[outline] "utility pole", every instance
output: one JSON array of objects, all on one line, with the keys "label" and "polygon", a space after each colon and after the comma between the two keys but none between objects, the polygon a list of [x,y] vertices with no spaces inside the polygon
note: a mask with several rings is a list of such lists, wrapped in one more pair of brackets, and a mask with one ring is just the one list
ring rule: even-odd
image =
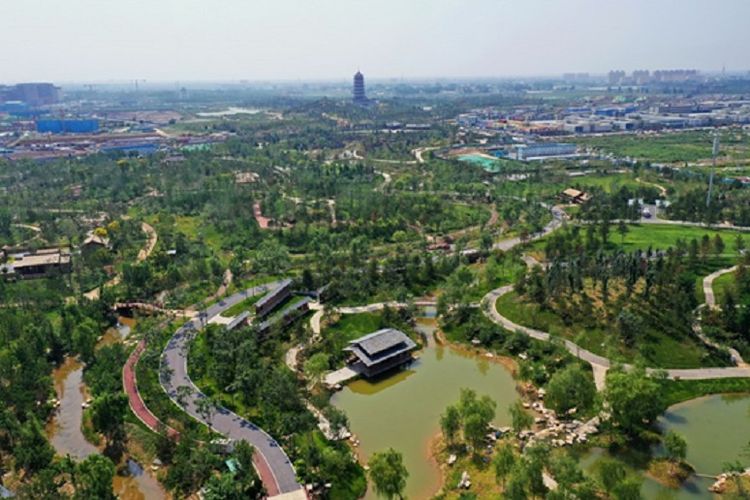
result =
[{"label": "utility pole", "polygon": [[710,206],[713,184],[716,167],[716,161],[719,150],[719,137],[718,132],[714,132],[714,136],[712,152],[712,169],[710,173],[709,180],[709,187],[707,195],[706,204],[707,208]]}]

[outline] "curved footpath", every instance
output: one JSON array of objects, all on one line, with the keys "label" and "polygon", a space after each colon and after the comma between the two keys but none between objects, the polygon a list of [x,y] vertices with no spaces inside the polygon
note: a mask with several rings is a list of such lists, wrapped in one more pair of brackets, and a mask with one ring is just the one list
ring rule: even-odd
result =
[{"label": "curved footpath", "polygon": [[[227,309],[249,297],[263,293],[277,286],[281,282],[274,282],[268,284],[251,288],[234,294],[210,306],[199,313],[197,318],[190,321],[178,329],[163,351],[161,361],[166,370],[161,370],[160,383],[172,401],[190,416],[220,433],[233,440],[245,440],[255,447],[255,466],[270,496],[301,491],[302,487],[297,481],[294,469],[288,457],[278,443],[262,429],[225,408],[218,407],[209,422],[197,412],[198,401],[206,397],[191,380],[188,374],[187,363],[190,342],[198,332],[213,318]],[[177,390],[181,385],[191,389],[191,394],[182,401],[178,401]]]},{"label": "curved footpath", "polygon": [[[604,389],[607,370],[614,364],[607,358],[596,354],[581,347],[569,340],[554,337],[550,333],[526,327],[515,323],[498,312],[495,304],[499,298],[513,290],[513,285],[507,285],[491,291],[482,299],[483,309],[487,317],[495,323],[510,331],[516,331],[538,340],[547,341],[554,339],[561,341],[567,350],[576,357],[587,362],[592,366],[596,385],[599,390]],[[699,380],[704,379],[731,378],[739,378],[750,377],[750,368],[742,359],[738,352],[733,349],[728,349],[733,360],[739,366],[731,367],[699,368],[695,369],[666,369],[667,377],[674,380],[681,379]],[[714,279],[723,274],[730,272],[735,268],[731,268],[718,271],[706,277],[703,283],[703,287],[706,298],[706,305],[715,306],[715,301],[712,286]],[[534,235],[531,239],[538,239],[553,231],[562,224],[562,216],[553,210],[553,219],[545,228],[541,234]],[[498,243],[493,247],[508,250],[521,243],[519,237]],[[712,341],[703,335],[697,322],[696,333],[703,342],[716,347]],[[749,229],[739,226],[720,225],[712,227],[738,229]],[[682,221],[671,221],[672,224],[706,226]],[[534,258],[523,258],[527,265],[531,266],[535,264]],[[652,373],[663,370],[647,368],[648,373]],[[624,364],[625,369],[630,369],[632,365]]]},{"label": "curved footpath", "polygon": [[129,399],[129,406],[138,419],[152,431],[156,433],[166,431],[167,435],[171,437],[179,437],[179,432],[163,423],[149,410],[138,391],[136,373],[136,366],[146,346],[145,340],[141,340],[128,358],[122,370],[122,375],[123,387]]},{"label": "curved footpath", "polygon": [[723,346],[713,341],[704,334],[701,325],[700,316],[700,312],[703,308],[720,309],[716,302],[716,298],[713,288],[713,284],[716,279],[722,275],[735,272],[739,266],[736,265],[731,267],[718,270],[710,274],[703,279],[702,286],[705,299],[705,303],[698,307],[699,315],[693,326],[694,331],[699,338],[706,344],[718,348],[726,348],[735,364],[741,367],[748,367],[748,365],[737,350],[731,347]]}]

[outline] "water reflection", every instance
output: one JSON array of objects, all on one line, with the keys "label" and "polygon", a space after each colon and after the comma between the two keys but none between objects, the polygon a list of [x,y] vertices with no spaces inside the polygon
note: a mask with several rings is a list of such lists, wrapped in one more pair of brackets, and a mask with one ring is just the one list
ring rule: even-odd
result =
[{"label": "water reflection", "polygon": [[[508,425],[509,419],[505,410],[517,397],[514,380],[504,367],[487,359],[450,347],[441,347],[432,339],[437,325],[434,319],[419,318],[416,327],[429,341],[417,360],[405,371],[397,372],[387,379],[372,383],[365,380],[355,381],[333,396],[332,403],[347,412],[352,432],[362,441],[358,452],[365,461],[373,452],[392,447],[403,454],[405,464],[410,473],[406,491],[408,497],[413,499],[430,498],[440,486],[439,468],[429,457],[430,441],[439,433],[439,417],[446,407],[458,400],[460,388],[473,388],[478,394],[491,396],[498,404],[496,424]],[[369,491],[366,498],[376,498]]]},{"label": "water reflection", "polygon": [[83,410],[82,406],[85,400],[82,387],[83,365],[75,359],[70,357],[65,359],[64,363],[53,371],[53,375],[59,406],[56,414],[47,426],[47,434],[51,443],[59,455],[64,456],[70,454],[74,459],[81,460],[94,453],[98,452],[97,448],[88,442],[83,435],[81,428]]}]

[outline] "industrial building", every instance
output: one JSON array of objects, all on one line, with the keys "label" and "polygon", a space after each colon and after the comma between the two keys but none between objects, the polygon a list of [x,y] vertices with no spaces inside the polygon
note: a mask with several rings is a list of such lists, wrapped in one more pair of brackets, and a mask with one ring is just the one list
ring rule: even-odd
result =
[{"label": "industrial building", "polygon": [[38,119],[36,122],[36,130],[40,133],[51,133],[55,134],[66,133],[93,133],[99,131],[99,122],[95,119]]},{"label": "industrial building", "polygon": [[59,103],[60,97],[60,88],[50,83],[21,83],[10,86],[0,86],[0,102],[19,101],[35,107]]},{"label": "industrial building", "polygon": [[536,159],[542,159],[554,157],[563,157],[577,154],[577,145],[568,143],[534,143],[515,146],[515,159],[522,161],[528,161]]}]

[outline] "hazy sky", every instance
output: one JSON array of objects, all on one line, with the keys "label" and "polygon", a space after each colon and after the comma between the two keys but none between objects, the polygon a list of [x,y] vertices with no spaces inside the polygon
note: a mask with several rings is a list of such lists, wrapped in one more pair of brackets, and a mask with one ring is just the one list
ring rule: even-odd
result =
[{"label": "hazy sky", "polygon": [[611,69],[696,68],[706,70],[740,70],[750,69],[750,0],[4,0],[0,2],[0,82],[29,81],[96,81],[146,79],[151,81],[309,79],[348,79],[358,67],[370,78],[470,77],[479,76],[557,75],[569,71],[603,73]]}]

